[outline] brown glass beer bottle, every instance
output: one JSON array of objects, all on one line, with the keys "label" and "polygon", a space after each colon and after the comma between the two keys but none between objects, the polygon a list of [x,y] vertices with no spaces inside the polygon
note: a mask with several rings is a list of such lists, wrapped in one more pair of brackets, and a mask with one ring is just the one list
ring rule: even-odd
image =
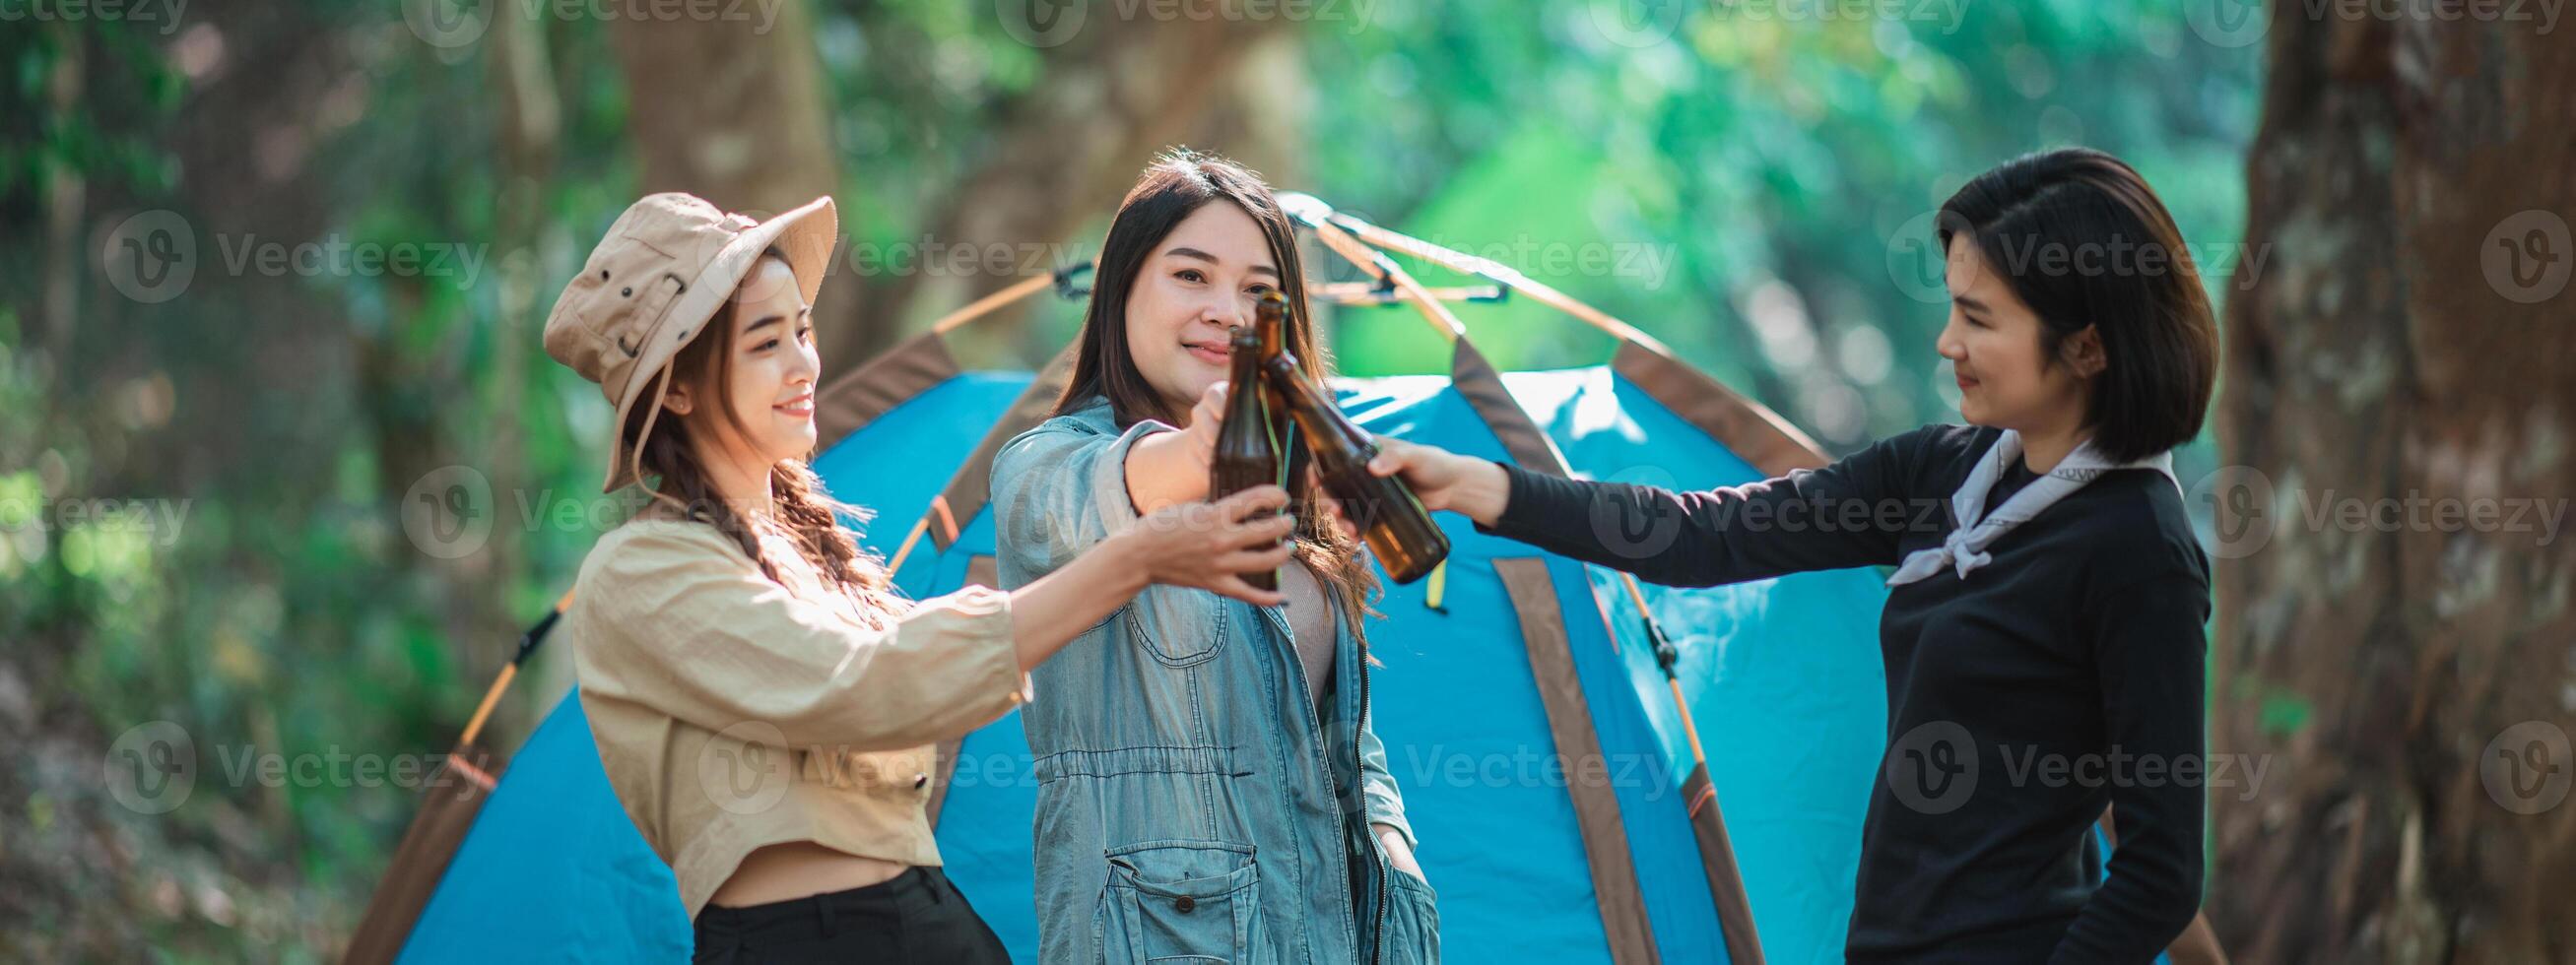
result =
[{"label": "brown glass beer bottle", "polygon": [[[1214,502],[1255,486],[1280,484],[1281,453],[1272,431],[1259,373],[1261,345],[1258,333],[1249,328],[1235,328],[1230,339],[1231,378],[1225,412],[1216,441],[1212,460],[1209,501]],[[1277,590],[1277,571],[1243,573],[1244,580],[1260,590]]]},{"label": "brown glass beer bottle", "polygon": [[1332,401],[1299,373],[1295,354],[1283,351],[1264,360],[1263,376],[1279,389],[1321,481],[1393,579],[1408,584],[1430,573],[1449,553],[1449,542],[1409,487],[1398,478],[1375,476],[1366,466],[1379,453],[1372,437],[1342,414]]},{"label": "brown glass beer bottle", "polygon": [[[1269,425],[1274,439],[1279,440],[1284,470],[1282,477],[1291,496],[1291,505],[1298,505],[1304,496],[1307,458],[1302,447],[1293,441],[1295,437],[1293,421],[1289,418],[1284,398],[1268,378],[1258,378]],[[1265,293],[1257,303],[1254,329],[1260,340],[1259,364],[1266,365],[1268,360],[1287,351],[1284,332],[1288,301],[1283,293],[1275,289]]]}]

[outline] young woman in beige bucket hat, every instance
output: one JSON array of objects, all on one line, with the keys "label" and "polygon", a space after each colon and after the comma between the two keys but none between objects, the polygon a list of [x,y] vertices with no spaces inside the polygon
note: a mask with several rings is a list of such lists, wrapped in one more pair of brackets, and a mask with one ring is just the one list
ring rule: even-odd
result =
[{"label": "young woman in beige bucket hat", "polygon": [[1072,564],[1011,593],[976,586],[920,602],[899,599],[879,561],[861,552],[803,461],[816,443],[811,302],[828,267],[838,223],[828,197],[760,222],[684,194],[654,194],[634,203],[613,225],[551,311],[544,337],[548,354],[601,386],[616,415],[605,489],[651,481],[652,505],[600,540],[585,561],[559,630],[572,642],[582,699],[611,784],[639,830],[671,868],[696,929],[699,960],[1005,962],[1000,943],[945,878],[924,810],[933,745],[990,721],[1028,699],[1026,672],[1156,582],[1205,588],[1265,604],[1278,602],[1236,575],[1280,566],[1289,556],[1285,493],[1267,486],[1219,503],[1176,507],[1093,547]]}]

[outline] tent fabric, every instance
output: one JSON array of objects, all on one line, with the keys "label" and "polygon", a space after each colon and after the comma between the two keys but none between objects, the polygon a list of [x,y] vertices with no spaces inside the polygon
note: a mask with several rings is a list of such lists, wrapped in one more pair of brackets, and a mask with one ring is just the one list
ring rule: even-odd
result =
[{"label": "tent fabric", "polygon": [[[1696,767],[1670,688],[1615,575],[1441,519],[1453,545],[1438,610],[1426,605],[1429,582],[1387,587],[1370,622],[1376,726],[1422,843],[1417,855],[1440,899],[1443,947],[1455,961],[1837,961],[1849,908],[1861,813],[1884,727],[1874,621],[1884,595],[1875,574],[1845,570],[1698,591],[1647,587],[1644,597],[1682,653],[1677,669],[1704,747],[1734,867],[1712,865],[1685,791]],[[402,960],[453,961],[492,955],[585,961],[668,961],[686,956],[690,931],[669,874],[634,831],[607,786],[576,697],[567,697],[519,752],[423,913]],[[902,562],[896,581],[915,597],[948,592],[990,569],[992,523],[979,498],[946,498],[999,423],[1030,419],[1031,373],[959,371],[933,336],[898,349],[916,393],[826,401],[848,431],[813,462],[836,497],[883,513],[864,528],[867,546],[892,557],[936,497],[950,512]],[[1489,376],[1525,416],[1507,447],[1490,397],[1471,399],[1449,375],[1337,381],[1340,405],[1368,430],[1501,460],[1551,449],[1581,475],[1697,487],[1738,484],[1766,474],[1612,366]],[[950,875],[1020,960],[1036,960],[1030,832],[1036,792],[1033,764],[1016,713],[967,735],[941,759],[937,836]],[[1731,956],[1720,909],[1733,901],[1758,928],[1760,949]],[[1592,745],[1560,763],[1559,746],[1588,728]],[[1739,428],[1759,442],[1772,424],[1759,418]]]},{"label": "tent fabric", "polygon": [[392,962],[412,935],[427,904],[443,880],[451,862],[497,782],[492,776],[503,769],[498,754],[469,740],[456,747],[421,797],[421,808],[395,850],[385,877],[380,881],[343,956],[350,963]]},{"label": "tent fabric", "polygon": [[450,863],[397,961],[407,963],[515,961],[664,963],[688,960],[694,940],[673,876],[634,827],[609,786],[578,697],[568,694],[524,743]]}]

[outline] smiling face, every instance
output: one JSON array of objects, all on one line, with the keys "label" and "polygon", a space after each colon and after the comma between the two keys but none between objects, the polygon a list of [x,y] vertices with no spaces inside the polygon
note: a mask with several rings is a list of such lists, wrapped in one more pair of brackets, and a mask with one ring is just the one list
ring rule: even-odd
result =
[{"label": "smiling face", "polygon": [[1970,233],[1953,234],[1947,250],[1945,279],[1951,298],[1951,312],[1935,346],[1939,354],[1952,362],[1961,393],[1961,416],[1977,425],[2018,430],[2026,435],[2087,425],[2088,374],[2099,371],[2099,341],[2090,328],[2062,339],[2055,357],[2045,348],[2045,324],[2001,274],[1991,269]]},{"label": "smiling face", "polygon": [[1177,224],[1144,262],[1128,294],[1124,327],[1129,352],[1139,373],[1169,411],[1184,417],[1208,387],[1229,376],[1228,329],[1250,324],[1257,299],[1280,285],[1281,274],[1261,229],[1252,217],[1232,202],[1206,202]]},{"label": "smiling face", "polygon": [[[731,316],[727,329],[701,336],[718,356],[701,362],[700,378],[676,378],[664,405],[683,419],[692,439],[713,440],[723,456],[761,469],[809,454],[818,439],[814,418],[814,389],[820,366],[813,339],[811,311],[787,262],[775,257],[762,257],[739,286],[729,307]],[[701,402],[718,396],[727,403],[722,409]]]}]

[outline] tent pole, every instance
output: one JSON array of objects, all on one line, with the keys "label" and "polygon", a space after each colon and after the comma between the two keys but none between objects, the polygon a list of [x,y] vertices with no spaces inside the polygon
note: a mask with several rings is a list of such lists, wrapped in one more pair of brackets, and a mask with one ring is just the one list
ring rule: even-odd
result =
[{"label": "tent pole", "polygon": [[926,533],[930,520],[929,514],[925,513],[912,529],[885,568],[890,580],[897,574],[921,537]]},{"label": "tent pole", "polygon": [[986,315],[1000,308],[1051,287],[1054,281],[1053,274],[1031,276],[998,291],[989,294],[935,321],[930,328],[943,334]]},{"label": "tent pole", "polygon": [[1350,215],[1334,211],[1329,221],[1368,243],[1428,261],[1458,273],[1482,276],[1558,309],[1617,338],[1626,338],[1668,354],[1669,349],[1636,327],[1499,262],[1461,252],[1386,229]]},{"label": "tent pole", "polygon": [[545,616],[523,633],[513,657],[497,675],[458,739],[459,746],[473,744],[524,661],[546,637],[573,599],[568,590]]},{"label": "tent pole", "polygon": [[1444,339],[1453,343],[1466,334],[1465,327],[1436,294],[1423,286],[1399,266],[1358,238],[1334,224],[1336,215],[1328,205],[1311,195],[1293,192],[1282,198],[1283,207],[1292,218],[1308,226],[1319,241],[1372,277],[1388,283],[1419,310],[1426,320]]},{"label": "tent pole", "polygon": [[[1384,306],[1403,300],[1401,296],[1385,287],[1363,282],[1320,283],[1311,287],[1311,294],[1318,299],[1348,307]],[[1443,301],[1498,301],[1507,295],[1507,289],[1497,285],[1473,287],[1434,287],[1427,289],[1428,293]]]}]

